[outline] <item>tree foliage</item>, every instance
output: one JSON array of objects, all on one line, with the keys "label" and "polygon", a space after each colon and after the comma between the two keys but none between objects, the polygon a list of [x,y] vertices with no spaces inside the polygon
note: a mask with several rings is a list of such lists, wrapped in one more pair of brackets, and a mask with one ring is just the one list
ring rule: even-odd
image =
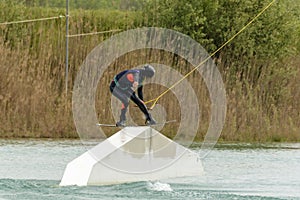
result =
[{"label": "tree foliage", "polygon": [[203,30],[204,28],[204,24],[206,20],[201,2],[202,1],[196,0],[189,0],[185,1],[179,0],[161,0],[159,1],[156,0],[152,1],[148,1],[145,6],[143,12],[147,21],[147,25],[150,26],[162,27],[172,29],[188,35],[194,39],[202,43],[206,43],[208,42],[205,38],[206,35]]},{"label": "tree foliage", "polygon": [[[232,129],[240,131],[268,131],[276,125],[280,129],[283,123],[293,128],[286,129],[299,133],[300,122],[299,109],[300,87],[299,83],[300,45],[300,5],[299,0],[278,0],[248,27],[213,57],[223,77],[226,87],[228,98],[228,108],[227,123],[230,127],[228,132],[232,134]],[[46,131],[55,132],[59,135],[72,129],[72,120],[66,120],[64,114],[72,115],[67,108],[64,103],[70,104],[70,97],[64,97],[65,33],[65,17],[54,20],[5,25],[0,25],[0,49],[1,53],[0,74],[0,118],[2,122],[0,132],[14,130],[22,132],[31,131]],[[213,52],[235,35],[239,31],[265,7],[271,0],[147,0],[70,0],[70,34],[97,32],[114,29],[126,30],[144,26],[148,27],[153,26],[172,29],[188,35],[200,43],[209,53]],[[1,22],[8,22],[29,19],[35,19],[52,16],[64,15],[65,0],[0,0],[0,11]],[[113,33],[83,37],[75,37],[70,40],[70,87],[71,87],[78,68],[90,50],[98,43],[110,37]],[[179,66],[174,66],[189,71],[189,66]]]},{"label": "tree foliage", "polygon": [[[137,10],[141,9],[143,5],[143,1],[137,0],[69,0],[69,7],[72,9],[85,9],[90,10],[105,9],[114,10],[118,9],[123,10]],[[34,6],[37,7],[45,7],[62,8],[66,7],[66,1],[68,0],[11,0],[17,3],[32,7]]]}]

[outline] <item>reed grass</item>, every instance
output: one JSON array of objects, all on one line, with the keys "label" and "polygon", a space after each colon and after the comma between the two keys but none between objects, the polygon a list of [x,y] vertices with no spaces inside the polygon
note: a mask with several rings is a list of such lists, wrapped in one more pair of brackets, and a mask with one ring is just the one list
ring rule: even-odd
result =
[{"label": "reed grass", "polygon": [[[72,87],[78,70],[88,53],[97,45],[115,33],[109,33],[92,36],[70,38],[69,77],[69,94],[65,94],[65,39],[64,18],[42,22],[0,26],[0,137],[53,138],[78,138],[73,120],[72,111]],[[273,63],[274,67],[263,68],[260,72],[260,78],[255,84],[251,84],[246,81],[240,79],[240,74],[233,75],[228,61],[216,60],[217,64],[225,82],[228,106],[225,125],[220,140],[225,141],[261,142],[272,141],[277,142],[300,141],[300,93],[299,70],[300,62],[299,55],[290,55]],[[110,67],[114,71],[107,71],[100,81],[102,89],[97,92],[96,99],[96,106],[98,117],[104,123],[113,123],[113,118],[107,105],[110,105],[110,94],[108,86],[114,74],[129,66],[133,67],[143,62],[156,62],[171,66],[185,74],[191,70],[192,66],[176,56],[167,52],[153,51],[150,56],[143,51],[133,51],[117,59]],[[70,34],[76,34],[118,29],[126,30],[147,25],[147,21],[141,16],[141,12],[93,10],[95,11],[77,10],[72,12],[70,22]],[[18,5],[13,7],[7,4],[0,3],[1,12],[0,19],[4,21],[13,21],[19,19],[29,19],[63,14],[64,10],[44,8],[32,8]],[[211,104],[207,88],[200,75],[194,74],[187,79],[196,90],[202,118],[196,140],[202,140],[208,128]],[[178,108],[179,104],[172,93],[169,93],[158,102],[165,106],[169,118],[179,120],[180,112]],[[146,87],[145,98],[150,99],[158,96],[165,88],[155,85]],[[172,138],[178,124],[167,126],[163,129],[163,133]],[[260,62],[253,58],[251,67],[260,67],[253,63]],[[113,134],[115,130],[108,131],[108,136]],[[264,61],[272,64],[272,60]],[[138,111],[133,111],[139,116]]]}]

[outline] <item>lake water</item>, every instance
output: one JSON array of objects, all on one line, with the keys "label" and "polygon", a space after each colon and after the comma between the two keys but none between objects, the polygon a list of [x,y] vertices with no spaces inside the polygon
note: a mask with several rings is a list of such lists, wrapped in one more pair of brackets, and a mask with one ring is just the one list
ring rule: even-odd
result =
[{"label": "lake water", "polygon": [[[247,144],[223,144],[217,145],[203,161],[203,165],[205,173],[200,179],[190,178],[176,179],[167,181],[141,182],[109,186],[99,186],[79,187],[75,186],[67,187],[58,187],[59,183],[67,163],[81,154],[86,151],[86,147],[82,146],[80,141],[72,140],[0,140],[0,200],[7,199],[26,199],[30,200],[43,199],[61,199],[65,200],[69,199],[92,200],[90,199],[115,200],[172,199],[231,199],[253,199],[257,200],[266,199],[300,199],[300,144],[259,144],[255,145]],[[192,149],[198,153],[200,149],[200,145],[195,144]]]}]

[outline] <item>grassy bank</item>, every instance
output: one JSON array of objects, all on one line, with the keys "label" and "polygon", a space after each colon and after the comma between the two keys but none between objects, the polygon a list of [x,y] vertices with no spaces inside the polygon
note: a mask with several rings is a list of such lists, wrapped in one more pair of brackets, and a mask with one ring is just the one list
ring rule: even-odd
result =
[{"label": "grassy bank", "polygon": [[[277,141],[300,141],[300,93],[299,68],[300,64],[299,23],[299,13],[296,5],[292,11],[288,4],[291,0],[275,5],[243,33],[213,58],[222,74],[226,89],[228,106],[225,126],[220,139],[226,141]],[[77,137],[72,114],[72,93],[65,94],[65,17],[53,20],[31,23],[0,25],[0,32],[0,137],[28,137],[73,138]],[[70,21],[70,34],[86,33],[117,29],[126,30],[146,26],[156,26],[174,29],[189,35],[199,41],[210,53],[225,42],[254,16],[268,1],[260,1],[256,3],[249,1],[237,4],[233,2],[219,1],[218,4],[203,0],[200,5],[197,0],[189,2],[194,6],[183,6],[181,1],[173,1],[171,5],[162,0],[160,6],[149,3],[143,11],[97,10],[72,10]],[[193,68],[183,60],[167,52],[155,51],[147,55],[144,51],[135,51],[118,58],[109,69],[115,70],[105,73],[101,81],[103,89],[97,92],[96,105],[99,120],[105,122],[112,123],[113,119],[108,109],[100,109],[110,105],[110,94],[107,87],[114,74],[128,66],[133,66],[146,62],[154,62],[172,66],[184,75]],[[115,33],[107,33],[91,36],[70,38],[70,46],[68,91],[72,91],[75,78],[80,66],[90,51],[96,46]],[[5,1],[0,4],[1,9],[0,18],[3,22],[63,15],[65,10],[57,8],[30,7]],[[197,92],[202,118],[197,139],[201,140],[204,136],[208,127],[211,106],[207,89],[201,77],[194,75],[187,78]],[[178,103],[172,94],[168,94],[160,100],[160,104],[164,105],[170,119],[179,119]],[[150,99],[158,96],[164,88],[156,86],[148,88],[145,98]],[[171,137],[175,133],[174,126],[167,126],[162,132]],[[107,135],[113,134],[116,130],[110,130]]]}]

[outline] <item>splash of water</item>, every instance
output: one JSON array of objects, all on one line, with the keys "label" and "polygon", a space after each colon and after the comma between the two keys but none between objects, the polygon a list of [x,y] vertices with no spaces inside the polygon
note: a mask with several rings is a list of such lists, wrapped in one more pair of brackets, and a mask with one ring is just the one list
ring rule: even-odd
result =
[{"label": "splash of water", "polygon": [[165,183],[163,183],[158,181],[153,183],[152,182],[148,182],[147,185],[148,185],[148,189],[154,191],[173,191],[173,190],[169,184]]}]

